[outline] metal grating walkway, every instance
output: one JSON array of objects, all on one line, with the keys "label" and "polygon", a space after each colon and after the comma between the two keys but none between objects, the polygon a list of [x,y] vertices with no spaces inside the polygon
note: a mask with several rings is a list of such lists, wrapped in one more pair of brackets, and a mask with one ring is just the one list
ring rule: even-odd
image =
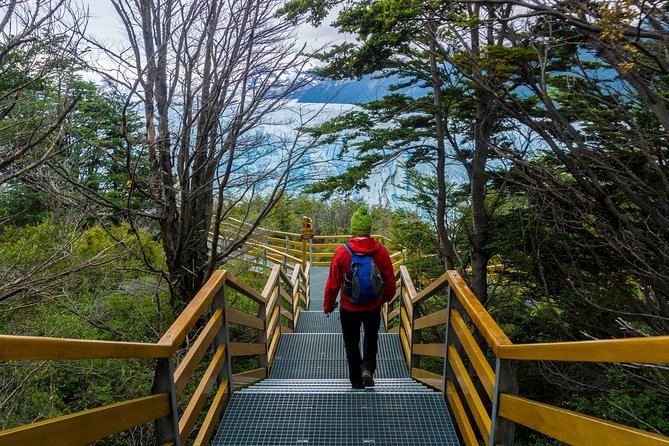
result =
[{"label": "metal grating walkway", "polygon": [[[322,308],[322,302],[320,303],[321,309],[314,311],[302,311],[300,315],[299,324],[297,332],[302,333],[341,333],[340,319],[338,311],[333,312],[329,318],[323,317]],[[378,333],[383,333],[386,331],[382,324]],[[315,309],[315,304],[311,307]]]},{"label": "metal grating walkway", "polygon": [[327,268],[313,268],[312,273],[311,311],[302,312],[295,334],[283,334],[268,378],[233,394],[212,445],[258,446],[327,445],[389,445],[437,445],[460,446],[443,395],[409,378],[398,335],[380,333],[375,387],[362,390],[352,390],[348,377],[348,369],[337,311],[328,319],[322,312],[324,283],[327,277]]}]

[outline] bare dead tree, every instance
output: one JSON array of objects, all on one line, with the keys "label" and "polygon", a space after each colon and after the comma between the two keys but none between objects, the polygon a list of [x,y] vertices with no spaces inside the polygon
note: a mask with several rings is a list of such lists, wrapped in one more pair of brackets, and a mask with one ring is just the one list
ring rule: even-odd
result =
[{"label": "bare dead tree", "polygon": [[[303,71],[307,59],[291,38],[291,24],[274,16],[278,2],[254,0],[235,2],[220,1],[202,2],[112,0],[127,33],[128,49],[118,52],[102,48],[121,68],[113,83],[129,91],[128,104],[139,99],[145,124],[144,142],[139,148],[128,139],[126,151],[129,196],[144,196],[154,208],[141,211],[125,209],[129,218],[148,217],[158,223],[166,257],[170,281],[180,299],[189,300],[211,273],[242,240],[218,249],[219,224],[231,211],[230,203],[246,203],[251,196],[262,195],[265,203],[261,211],[250,218],[251,228],[258,225],[281,196],[305,157],[307,147],[297,135],[291,141],[270,136],[266,130],[276,120],[294,91],[305,82]],[[142,152],[148,155],[150,177],[145,179],[138,171],[137,155]],[[79,188],[85,195],[108,207],[101,197]],[[209,256],[209,231],[213,233],[213,256]],[[251,235],[249,230],[240,239]]]}]

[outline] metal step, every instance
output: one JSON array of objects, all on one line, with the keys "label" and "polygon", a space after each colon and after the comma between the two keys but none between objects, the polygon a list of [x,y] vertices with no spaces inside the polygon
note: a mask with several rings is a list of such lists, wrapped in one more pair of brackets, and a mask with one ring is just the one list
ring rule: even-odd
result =
[{"label": "metal step", "polygon": [[[238,392],[265,393],[344,393],[361,390],[351,389],[351,382],[347,379],[334,379],[325,381],[317,379],[266,379],[254,385],[244,388]],[[375,386],[364,389],[363,391],[381,393],[435,393],[432,389],[409,378],[397,379],[385,379],[377,378],[375,381]]]},{"label": "metal step", "polygon": [[434,392],[428,393],[383,393],[364,390],[338,393],[271,393],[235,392],[212,445],[266,446],[321,445],[440,445],[455,446],[459,444],[442,394]]},{"label": "metal step", "polygon": [[309,310],[316,311],[322,311],[324,300],[324,292],[325,286],[329,272],[329,267],[312,267],[310,273],[310,303]]},{"label": "metal step", "polygon": [[[335,311],[328,317],[321,311],[304,311],[300,313],[300,317],[296,333],[341,333],[341,328],[340,315],[339,311]],[[384,333],[385,329],[382,323],[378,333]]]},{"label": "metal step", "polygon": [[337,311],[333,312],[328,318],[322,311],[301,311],[296,333],[341,333],[340,313]]},{"label": "metal step", "polygon": [[[274,362],[269,377],[280,379],[343,379],[348,378],[348,365],[346,360],[309,360],[295,361],[279,360]],[[400,360],[377,360],[377,369],[375,373],[375,378],[409,378],[405,363]]]},{"label": "metal step", "polygon": [[[283,334],[275,358],[278,359],[346,359],[345,349],[342,335],[334,333],[294,333],[290,334]],[[384,334],[380,333],[378,336],[378,358],[387,360],[396,359],[404,360],[404,356],[400,344],[399,335],[395,334]],[[363,337],[361,336],[361,344]]]},{"label": "metal step", "polygon": [[[283,335],[273,364],[270,370],[269,378],[282,379],[348,379],[348,368],[342,335],[335,333],[318,334],[314,333],[297,333]],[[398,334],[379,334],[376,378],[409,378],[399,341]]]}]

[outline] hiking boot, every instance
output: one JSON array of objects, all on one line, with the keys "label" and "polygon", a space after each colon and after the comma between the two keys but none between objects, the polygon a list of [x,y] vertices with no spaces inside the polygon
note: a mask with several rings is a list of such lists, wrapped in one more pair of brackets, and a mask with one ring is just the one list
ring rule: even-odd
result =
[{"label": "hiking boot", "polygon": [[365,387],[372,387],[375,385],[372,372],[368,370],[363,370],[362,373],[362,380]]},{"label": "hiking boot", "polygon": [[365,387],[363,383],[361,383],[355,382],[357,383],[352,383],[352,389],[364,389]]}]

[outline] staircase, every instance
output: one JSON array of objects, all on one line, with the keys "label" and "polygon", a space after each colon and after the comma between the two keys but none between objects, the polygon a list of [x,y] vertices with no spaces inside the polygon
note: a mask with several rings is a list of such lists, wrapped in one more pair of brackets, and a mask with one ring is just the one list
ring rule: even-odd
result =
[{"label": "staircase", "polygon": [[328,318],[322,313],[323,291],[328,268],[313,268],[311,275],[311,298],[310,311],[302,312],[296,332],[283,335],[268,378],[254,385],[235,392],[226,410],[212,445],[407,445],[460,445],[442,393],[434,391],[408,377],[398,334],[380,333],[375,387],[357,391],[351,388],[342,336],[340,332],[339,313],[335,312]]},{"label": "staircase", "polygon": [[[383,310],[383,318],[396,326],[381,335],[375,388],[351,390],[337,312],[328,319],[321,313],[323,289],[328,270],[332,249],[349,236],[314,236],[308,217],[300,234],[264,230],[258,241],[247,243],[255,255],[242,257],[250,268],[272,269],[261,293],[225,270],[216,270],[158,342],[152,343],[0,335],[0,368],[9,362],[89,360],[93,359],[156,360],[152,393],[0,431],[0,445],[25,446],[90,444],[147,423],[154,423],[158,443],[165,446],[248,445],[388,445],[421,444],[458,445],[458,438],[467,446],[492,445],[513,446],[515,426],[523,426],[564,443],[580,446],[602,445],[669,446],[669,437],[521,397],[513,365],[525,361],[599,362],[644,364],[651,368],[669,364],[669,336],[531,344],[513,344],[456,271],[447,271],[418,292],[399,251],[391,254],[399,291]],[[272,366],[231,373],[231,357],[256,356],[259,363]],[[444,358],[443,374],[420,367],[422,357]],[[229,325],[258,330],[257,340],[231,336]],[[252,302],[253,313],[241,311],[228,303],[229,296]],[[451,420],[451,414],[459,429],[457,438]],[[227,404],[227,410],[220,426],[220,413]],[[219,425],[213,444],[209,439]],[[232,391],[249,383],[254,386]]]}]

